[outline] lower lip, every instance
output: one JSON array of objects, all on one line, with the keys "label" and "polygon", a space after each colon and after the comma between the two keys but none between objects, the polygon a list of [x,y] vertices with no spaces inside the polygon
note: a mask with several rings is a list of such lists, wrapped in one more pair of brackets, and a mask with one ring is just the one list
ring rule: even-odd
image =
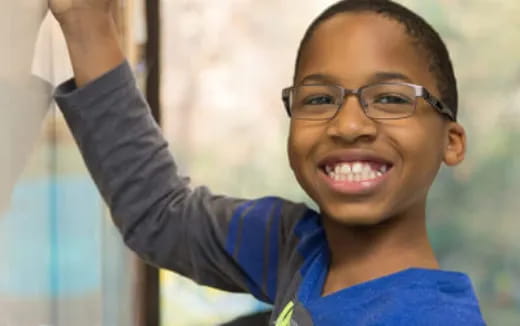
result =
[{"label": "lower lip", "polygon": [[326,184],[334,191],[344,194],[353,195],[364,195],[369,194],[373,192],[382,186],[387,179],[393,168],[390,168],[387,172],[380,176],[370,180],[357,182],[344,180],[340,181],[335,180],[328,176],[324,171],[320,169],[320,176],[324,179]]}]

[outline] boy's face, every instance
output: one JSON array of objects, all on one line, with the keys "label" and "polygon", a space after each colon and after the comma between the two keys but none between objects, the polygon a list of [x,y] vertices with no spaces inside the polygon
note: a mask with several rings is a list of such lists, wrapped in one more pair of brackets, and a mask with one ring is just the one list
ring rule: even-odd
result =
[{"label": "boy's face", "polygon": [[[297,179],[304,189],[318,204],[323,214],[335,221],[350,225],[371,225],[405,214],[423,214],[427,192],[433,181],[442,162],[453,165],[462,161],[465,149],[464,129],[456,123],[447,121],[422,99],[418,99],[414,116],[397,120],[372,120],[365,115],[355,96],[349,96],[338,113],[332,120],[325,121],[291,120],[288,148],[290,163]],[[319,78],[307,78],[312,75],[323,75],[327,81],[347,88],[354,89],[376,81],[391,82],[408,82],[424,86],[438,98],[439,94],[433,74],[429,71],[427,59],[406,33],[402,24],[372,13],[339,14],[324,22],[318,27],[305,47],[296,78],[296,84],[327,83]],[[381,79],[382,73],[397,73],[409,79]],[[342,177],[333,177],[330,172],[339,170]],[[349,170],[367,170],[357,174],[345,173]]]}]

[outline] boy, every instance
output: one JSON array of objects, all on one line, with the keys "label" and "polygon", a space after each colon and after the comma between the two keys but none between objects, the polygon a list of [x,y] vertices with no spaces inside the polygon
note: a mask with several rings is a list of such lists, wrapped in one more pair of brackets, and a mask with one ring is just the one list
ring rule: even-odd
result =
[{"label": "boy", "polygon": [[484,325],[470,281],[465,274],[440,270],[427,236],[425,222],[426,196],[441,163],[454,166],[464,159],[465,131],[457,122],[457,93],[455,79],[447,50],[436,32],[418,16],[398,4],[381,0],[345,0],[333,5],[311,25],[301,44],[295,69],[294,86],[283,90],[283,99],[291,119],[288,147],[290,163],[298,182],[320,207],[320,213],[279,198],[268,197],[257,200],[245,200],[213,195],[205,188],[190,189],[185,180],[177,176],[174,161],[136,86],[130,71],[117,44],[113,23],[109,17],[110,0],[50,0],[51,8],[60,22],[68,42],[75,74],[75,82],[70,81],[59,88],[56,96],[83,154],[84,158],[128,245],[150,263],[173,270],[203,284],[231,291],[247,291],[263,301],[273,303],[272,325]]}]

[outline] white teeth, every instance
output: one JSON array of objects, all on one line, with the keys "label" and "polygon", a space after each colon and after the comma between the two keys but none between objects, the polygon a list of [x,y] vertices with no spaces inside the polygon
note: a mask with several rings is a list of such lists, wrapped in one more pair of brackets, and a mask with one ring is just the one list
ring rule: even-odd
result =
[{"label": "white teeth", "polygon": [[351,168],[349,164],[342,164],[341,167],[341,173],[345,174],[350,173],[351,173]]},{"label": "white teeth", "polygon": [[357,162],[352,165],[352,172],[355,173],[359,173],[363,171],[363,164],[359,162]]},{"label": "white teeth", "polygon": [[361,182],[372,180],[380,177],[384,175],[388,170],[388,165],[382,165],[378,170],[374,170],[371,164],[364,162],[352,162],[350,163],[344,162],[333,165],[325,165],[325,171],[329,176],[332,179],[336,181]]}]

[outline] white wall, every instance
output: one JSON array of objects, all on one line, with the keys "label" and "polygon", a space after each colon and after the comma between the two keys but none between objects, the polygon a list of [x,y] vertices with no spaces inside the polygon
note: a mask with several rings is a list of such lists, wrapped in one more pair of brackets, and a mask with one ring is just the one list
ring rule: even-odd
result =
[{"label": "white wall", "polygon": [[47,0],[21,0],[17,1],[1,1],[0,6],[0,43],[2,47],[0,54],[0,108],[1,112],[0,129],[0,212],[4,211],[9,202],[11,191],[25,164],[32,147],[39,134],[41,124],[49,106],[51,90],[50,85],[31,73],[36,41],[40,25],[46,11]]}]

